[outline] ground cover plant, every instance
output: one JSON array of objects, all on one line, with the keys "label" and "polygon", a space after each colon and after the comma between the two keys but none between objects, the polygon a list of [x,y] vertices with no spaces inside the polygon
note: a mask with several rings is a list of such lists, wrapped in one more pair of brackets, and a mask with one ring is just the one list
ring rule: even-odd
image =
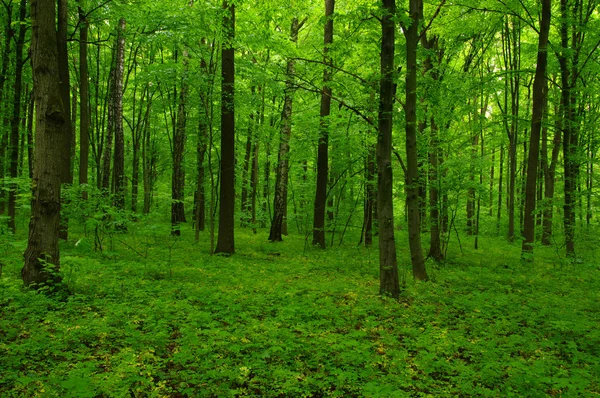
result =
[{"label": "ground cover plant", "polygon": [[[600,393],[599,268],[592,251],[578,263],[564,262],[551,250],[541,252],[534,262],[519,262],[520,247],[482,237],[485,252],[451,246],[453,261],[430,267],[432,281],[425,283],[406,278],[399,301],[379,296],[377,250],[349,245],[322,251],[306,244],[306,236],[293,235],[280,244],[267,243],[264,235],[240,231],[237,252],[233,257],[211,256],[205,248],[193,242],[193,232],[184,230],[181,237],[170,237],[168,225],[141,220],[129,233],[107,238],[104,252],[93,251],[93,238],[80,233],[62,247],[62,275],[72,295],[47,295],[23,288],[19,273],[25,240],[18,237],[3,248],[5,263],[0,281],[0,395],[8,397],[182,397],[259,396],[274,397],[535,396],[592,396]],[[406,250],[399,250],[400,274],[409,274],[410,261]]]}]

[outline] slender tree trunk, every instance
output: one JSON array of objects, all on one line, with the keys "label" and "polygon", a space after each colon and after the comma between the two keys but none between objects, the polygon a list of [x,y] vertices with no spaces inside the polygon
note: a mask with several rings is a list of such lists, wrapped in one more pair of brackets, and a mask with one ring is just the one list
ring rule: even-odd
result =
[{"label": "slender tree trunk", "polygon": [[171,225],[172,227],[171,233],[175,236],[180,236],[179,224],[186,221],[184,206],[185,178],[184,159],[186,135],[187,113],[186,106],[188,87],[187,79],[188,57],[187,49],[183,54],[184,73],[179,94],[179,104],[177,114],[177,124],[173,136],[173,160],[172,183]]},{"label": "slender tree trunk", "polygon": [[25,286],[40,286],[44,284],[54,284],[61,281],[58,272],[60,264],[59,239],[61,180],[64,170],[63,159],[55,155],[64,152],[64,142],[68,137],[66,111],[61,96],[59,74],[56,27],[56,9],[54,0],[31,0],[32,38],[31,48],[33,77],[36,107],[36,151],[34,171],[32,209],[29,231],[28,245],[24,255],[25,261],[21,272]]},{"label": "slender tree trunk", "polygon": [[498,167],[499,172],[498,193],[498,202],[496,216],[496,228],[498,236],[500,233],[500,228],[502,213],[502,206],[503,200],[502,196],[503,192],[504,160],[504,146],[500,146],[500,154],[499,169]]},{"label": "slender tree trunk", "polygon": [[[249,114],[249,120],[246,140],[244,161],[242,173],[241,206],[242,215],[241,219],[241,223],[243,227],[247,226],[251,217],[249,212],[251,206],[248,200],[249,184],[249,178],[251,163],[251,159],[253,151],[253,143],[255,139],[254,134],[254,123],[255,125],[254,113]],[[251,87],[252,96],[254,96],[255,91],[255,87]]]},{"label": "slender tree trunk", "polygon": [[[58,0],[57,35],[58,63],[58,70],[60,82],[60,92],[64,107],[67,136],[63,142],[62,156],[59,156],[63,163],[62,179],[61,180],[63,184],[72,184],[73,178],[71,171],[71,149],[73,137],[73,126],[71,125],[70,90],[69,64],[67,43],[68,37],[68,17],[67,0]],[[62,216],[61,223],[60,238],[64,240],[68,240],[68,219]]]},{"label": "slender tree trunk", "polygon": [[0,129],[0,215],[5,214],[5,191],[3,188],[5,177],[5,163],[7,152],[8,142],[9,136],[5,131],[8,127],[10,123],[8,116],[8,109],[3,109],[5,105],[10,102],[7,94],[5,99],[4,87],[9,75],[8,68],[10,59],[11,47],[15,32],[13,28],[12,14],[13,12],[12,3],[3,3],[6,9],[7,19],[7,23],[5,26],[4,45],[2,57],[2,67],[0,75],[0,117],[2,117]]},{"label": "slender tree trunk", "polygon": [[329,56],[329,48],[333,41],[333,15],[335,4],[335,0],[325,0],[325,18],[326,18],[324,30],[324,58],[323,85],[321,96],[319,139],[318,144],[317,169],[317,176],[313,224],[313,245],[317,245],[322,248],[326,248],[325,235],[325,214],[327,202],[327,193],[329,165],[328,166],[329,126],[329,121],[332,91],[329,85],[331,78],[331,72],[329,68],[331,64],[331,59]]},{"label": "slender tree trunk", "polygon": [[[89,130],[90,126],[89,87],[88,48],[87,44],[89,27],[86,14],[84,10],[85,0],[79,0],[80,5],[78,9],[80,24],[79,36],[80,88],[80,113],[79,172],[79,185],[88,185],[89,149]],[[83,195],[84,200],[88,200],[88,192],[84,190]]]},{"label": "slender tree trunk", "polygon": [[33,122],[35,110],[34,109],[34,94],[32,89],[29,95],[28,103],[27,122],[27,141],[28,163],[28,175],[30,179],[33,179],[34,149],[33,134]]},{"label": "slender tree trunk", "polygon": [[[273,242],[278,241],[282,241],[282,235],[286,234],[285,222],[287,211],[288,180],[289,170],[289,143],[291,134],[293,95],[295,90],[294,85],[295,63],[294,59],[287,60],[286,83],[280,135],[280,145],[278,157],[277,177],[276,182],[274,200],[274,212],[269,235],[269,240]],[[295,16],[291,25],[291,33],[290,38],[293,43],[297,43],[298,37],[298,33],[302,25]]]},{"label": "slender tree trunk", "polygon": [[377,200],[379,223],[379,253],[380,275],[380,294],[398,298],[400,293],[395,239],[393,207],[393,179],[391,154],[392,150],[393,108],[394,74],[395,33],[396,29],[395,24],[396,7],[395,0],[383,0],[383,15],[381,21],[382,34],[381,45],[381,66],[380,95],[378,121],[377,157],[378,167],[378,179]]},{"label": "slender tree trunk", "polygon": [[114,153],[113,168],[114,202],[116,207],[123,210],[125,206],[125,197],[124,144],[123,113],[123,90],[125,39],[124,34],[126,25],[125,18],[120,18],[117,30],[117,38],[116,63],[114,81],[114,94],[113,98],[114,102],[114,110],[112,123],[114,127]]},{"label": "slender tree trunk", "polygon": [[533,87],[532,123],[530,136],[528,168],[525,197],[524,232],[524,239],[522,243],[522,258],[529,259],[533,251],[533,246],[535,239],[535,222],[536,192],[538,171],[540,138],[545,100],[546,73],[547,57],[547,49],[551,15],[551,0],[542,0],[542,14],[538,45],[537,64]]},{"label": "slender tree trunk", "polygon": [[[23,48],[25,40],[26,26],[25,22],[26,16],[26,0],[21,0],[19,10],[19,31],[16,44],[15,59],[15,77],[13,93],[13,110],[11,122],[11,127],[9,147],[10,153],[10,177],[16,180],[18,171],[19,147],[19,128],[21,120],[21,106],[22,76],[24,63],[23,58]],[[17,184],[13,181],[10,185],[8,201],[8,227],[14,234],[16,230],[16,224],[15,220],[16,214],[16,206]]]},{"label": "slender tree trunk", "polygon": [[234,242],[235,184],[235,124],[234,101],[234,78],[235,74],[233,41],[235,34],[235,5],[225,0],[223,6],[225,13],[223,23],[223,27],[225,34],[225,41],[222,48],[222,90],[221,113],[221,172],[220,195],[219,228],[215,253],[233,254],[235,249]]},{"label": "slender tree trunk", "polygon": [[114,114],[115,110],[114,108],[115,82],[116,70],[114,62],[109,73],[108,91],[107,91],[108,121],[106,131],[104,136],[102,160],[101,172],[100,174],[101,182],[100,186],[106,195],[109,193],[110,185],[110,171],[112,152],[114,129]]},{"label": "slender tree trunk", "polygon": [[422,0],[409,0],[410,26],[404,30],[406,41],[407,66],[406,79],[406,99],[405,106],[406,120],[405,124],[406,136],[406,153],[407,159],[406,186],[409,242],[414,279],[427,280],[428,276],[425,267],[425,260],[422,249],[420,231],[418,184],[418,154],[416,129],[417,125],[417,50],[419,35],[419,24],[422,14]]}]

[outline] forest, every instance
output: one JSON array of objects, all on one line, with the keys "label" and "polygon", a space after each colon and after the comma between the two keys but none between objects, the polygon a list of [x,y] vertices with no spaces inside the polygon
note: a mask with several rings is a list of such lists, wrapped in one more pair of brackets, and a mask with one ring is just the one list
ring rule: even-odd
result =
[{"label": "forest", "polygon": [[105,0],[0,0],[0,397],[294,397],[597,396],[600,392],[600,249],[598,152],[600,145],[600,0]]}]

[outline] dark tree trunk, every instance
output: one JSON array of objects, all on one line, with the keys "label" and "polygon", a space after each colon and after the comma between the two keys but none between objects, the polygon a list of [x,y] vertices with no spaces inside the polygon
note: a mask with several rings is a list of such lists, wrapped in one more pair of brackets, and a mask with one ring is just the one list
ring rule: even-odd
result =
[{"label": "dark tree trunk", "polygon": [[34,106],[34,95],[33,90],[29,93],[28,107],[27,120],[27,141],[28,163],[28,173],[30,179],[33,179],[34,150],[33,133]]},{"label": "dark tree trunk", "polygon": [[418,184],[418,159],[417,136],[416,130],[417,126],[417,59],[417,49],[419,37],[419,22],[422,15],[422,0],[409,0],[409,12],[411,23],[409,27],[404,29],[406,41],[407,66],[406,79],[406,97],[405,108],[406,120],[405,124],[406,138],[406,153],[407,159],[406,186],[409,242],[414,279],[423,280],[428,279],[425,267],[425,260],[422,249],[420,231]]},{"label": "dark tree trunk", "polygon": [[120,209],[124,209],[125,205],[125,197],[124,144],[123,113],[123,91],[124,63],[125,41],[124,35],[126,24],[124,18],[120,18],[117,30],[117,39],[116,60],[114,80],[114,94],[113,98],[114,102],[114,110],[112,123],[114,127],[114,149],[113,172],[114,200],[115,206]]},{"label": "dark tree trunk", "polygon": [[184,74],[179,95],[179,102],[177,114],[177,124],[173,136],[173,154],[172,189],[171,219],[172,235],[179,236],[180,234],[179,224],[186,221],[184,206],[185,178],[184,161],[186,134],[187,115],[186,106],[188,87],[187,79],[188,57],[187,51],[184,51]]},{"label": "dark tree trunk", "polygon": [[545,101],[545,97],[547,54],[548,39],[550,26],[551,12],[551,0],[542,0],[542,14],[539,37],[536,71],[533,86],[532,123],[530,136],[528,168],[525,197],[524,230],[524,239],[522,243],[522,258],[529,259],[533,251],[533,246],[535,239],[535,222],[536,194],[538,171],[540,140]]},{"label": "dark tree trunk", "polygon": [[335,0],[325,0],[325,18],[326,18],[324,30],[324,58],[323,87],[321,95],[319,139],[318,144],[316,192],[314,207],[313,232],[313,245],[317,245],[322,248],[326,248],[325,235],[325,214],[327,202],[328,171],[329,121],[332,91],[328,84],[331,79],[331,72],[329,68],[331,64],[331,59],[329,56],[329,48],[333,41],[333,15],[335,4]]},{"label": "dark tree trunk", "polygon": [[0,117],[2,117],[1,123],[3,124],[0,128],[0,215],[5,214],[5,191],[3,187],[5,178],[5,164],[9,135],[4,132],[9,125],[8,113],[5,113],[3,118],[3,104],[8,102],[4,97],[4,87],[9,75],[8,71],[11,49],[11,45],[15,33],[13,28],[12,13],[13,11],[11,2],[7,3],[2,2],[6,9],[7,19],[7,23],[5,26],[4,44],[2,58],[2,67],[0,75]]},{"label": "dark tree trunk", "polygon": [[30,4],[32,24],[32,43],[31,48],[33,77],[36,107],[36,151],[34,171],[32,209],[29,230],[28,246],[24,254],[25,261],[21,273],[25,286],[37,286],[57,283],[61,280],[58,274],[60,259],[58,240],[59,236],[61,181],[63,174],[63,160],[55,155],[64,152],[64,141],[68,139],[67,114],[61,95],[59,76],[56,25],[56,9],[54,0],[32,0]]},{"label": "dark tree trunk", "polygon": [[221,171],[220,194],[219,225],[217,243],[215,253],[233,254],[235,249],[234,242],[235,187],[235,124],[234,101],[234,78],[235,74],[233,41],[235,33],[235,5],[225,0],[223,4],[225,11],[223,23],[223,27],[225,34],[225,41],[222,48],[222,90],[221,113]]},{"label": "dark tree trunk", "polygon": [[395,17],[396,9],[395,0],[383,0],[383,15],[381,21],[382,34],[381,45],[381,71],[378,125],[377,157],[378,165],[378,179],[377,200],[379,223],[379,253],[380,275],[380,294],[399,298],[399,280],[395,240],[393,206],[393,181],[391,153],[392,149],[393,107],[394,75],[395,71],[394,64],[395,40]]},{"label": "dark tree trunk", "polygon": [[[85,12],[83,8],[84,4],[84,0],[80,0],[80,7],[78,8],[80,23],[79,51],[80,73],[80,138],[79,147],[80,151],[79,156],[79,184],[84,185],[88,184],[89,150],[89,130],[90,126],[89,103],[89,72],[87,55],[88,51],[87,43],[88,39],[88,22]],[[88,199],[88,191],[83,191],[83,199]]]},{"label": "dark tree trunk", "polygon": [[[291,136],[292,122],[292,112],[294,88],[295,60],[291,59],[287,61],[286,80],[286,84],[280,134],[280,144],[278,158],[277,174],[274,199],[274,213],[270,229],[269,240],[273,242],[282,241],[282,235],[286,233],[286,227],[285,227],[287,211],[288,177],[289,173],[289,141]],[[302,25],[297,18],[294,18],[291,25],[291,33],[290,38],[293,43],[297,43],[298,37],[298,33]]]},{"label": "dark tree trunk", "polygon": [[[64,146],[60,157],[63,163],[62,168],[62,176],[61,180],[63,184],[72,184],[73,180],[71,164],[71,149],[73,137],[73,126],[71,125],[70,90],[69,64],[67,42],[68,17],[67,0],[58,0],[57,35],[58,63],[58,70],[60,82],[60,92],[64,107],[67,136],[66,140],[62,142]],[[61,221],[60,238],[64,240],[68,240],[68,218],[62,217]]]},{"label": "dark tree trunk", "polygon": [[[25,35],[27,27],[25,23],[26,15],[26,0],[21,0],[19,10],[19,31],[16,44],[15,59],[15,77],[13,93],[13,110],[11,122],[11,127],[9,147],[10,151],[10,178],[16,179],[18,172],[19,148],[19,128],[21,120],[21,106],[22,76],[24,63],[23,58],[23,48],[25,40]],[[16,206],[17,184],[13,181],[10,185],[8,201],[8,227],[14,234],[16,230],[15,216],[16,218]]]},{"label": "dark tree trunk", "polygon": [[503,198],[502,199],[503,190],[504,160],[504,146],[501,146],[500,149],[499,173],[498,192],[498,200],[497,211],[496,224],[497,234],[500,235],[500,228],[502,212],[502,208]]},{"label": "dark tree trunk", "polygon": [[[254,113],[249,114],[249,121],[246,140],[244,161],[242,173],[241,202],[241,210],[242,212],[241,223],[243,227],[249,226],[250,218],[249,210],[251,210],[251,206],[248,200],[249,184],[249,178],[251,162],[251,158],[253,150],[253,143],[255,139],[254,134],[254,123],[255,125]],[[253,97],[256,89],[252,87],[251,90]]]}]

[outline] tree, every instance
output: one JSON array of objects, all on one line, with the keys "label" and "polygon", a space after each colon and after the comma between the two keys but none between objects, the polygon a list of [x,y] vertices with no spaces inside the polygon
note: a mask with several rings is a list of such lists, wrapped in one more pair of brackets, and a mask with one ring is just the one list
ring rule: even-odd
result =
[{"label": "tree", "polygon": [[234,244],[235,181],[235,123],[234,90],[235,71],[233,42],[235,34],[235,5],[225,0],[223,4],[224,13],[223,24],[225,35],[222,51],[222,87],[221,110],[221,175],[219,221],[219,229],[215,253],[233,254],[235,249]]},{"label": "tree", "polygon": [[[296,89],[294,84],[295,74],[295,59],[291,58],[287,60],[286,77],[286,83],[280,133],[280,144],[278,156],[277,176],[276,180],[273,210],[274,212],[269,235],[269,240],[273,242],[282,241],[285,220],[287,212],[288,181],[289,175],[289,144],[292,128],[293,95]],[[298,18],[294,17],[292,21],[290,33],[290,39],[292,43],[297,43],[299,31],[304,24],[306,20],[299,22]]]},{"label": "tree", "polygon": [[[89,79],[88,56],[88,35],[89,27],[86,15],[84,9],[85,4],[83,0],[79,0],[78,15],[79,13],[79,66],[80,79],[79,80],[80,88],[79,92],[80,98],[79,104],[80,108],[79,112],[80,116],[79,147],[80,151],[79,156],[79,184],[84,185],[88,184],[89,148],[89,129],[90,125],[89,104]],[[88,198],[88,192],[84,190],[83,195],[84,200]]]},{"label": "tree", "polygon": [[383,15],[381,21],[382,36],[381,41],[381,68],[377,152],[378,174],[377,204],[378,208],[379,242],[380,284],[380,294],[399,298],[399,281],[394,230],[393,201],[393,179],[391,155],[392,149],[393,106],[394,76],[395,25],[394,21],[396,10],[395,0],[383,0]]},{"label": "tree", "polygon": [[[10,177],[16,179],[18,175],[19,141],[19,127],[21,120],[21,105],[22,79],[24,63],[23,56],[23,49],[25,41],[25,35],[27,28],[25,23],[26,13],[26,0],[21,0],[19,8],[19,32],[17,38],[15,56],[15,76],[13,94],[13,109],[11,123],[10,141],[9,145],[10,153]],[[14,233],[16,229],[15,221],[16,213],[16,202],[17,186],[14,181],[10,185],[8,205],[9,228]]]},{"label": "tree", "polygon": [[108,122],[113,125],[114,131],[113,183],[114,203],[117,208],[123,209],[125,204],[125,169],[124,171],[125,160],[123,118],[123,92],[124,88],[123,84],[124,70],[125,46],[125,37],[124,35],[126,24],[125,18],[120,18],[118,23],[117,32],[116,55],[113,86],[114,90],[112,98],[113,104],[113,119]]},{"label": "tree", "polygon": [[21,274],[26,286],[45,284],[54,284],[60,282],[60,277],[57,273],[60,266],[60,255],[58,241],[59,235],[61,180],[64,170],[63,160],[55,154],[63,153],[64,141],[68,139],[67,115],[61,94],[59,77],[58,54],[56,30],[56,8],[54,0],[32,0],[30,5],[32,24],[32,43],[31,47],[33,78],[36,108],[36,147],[33,185],[32,213],[29,228],[28,245],[24,253],[25,261]]},{"label": "tree", "polygon": [[406,40],[407,67],[405,88],[406,92],[405,112],[406,152],[407,159],[406,170],[406,186],[409,242],[414,279],[428,280],[425,265],[425,260],[422,250],[420,231],[418,182],[418,159],[416,127],[417,123],[417,49],[419,38],[419,22],[422,16],[422,0],[410,0],[409,6],[410,26],[404,28],[404,33]]},{"label": "tree", "polygon": [[324,48],[323,52],[324,58],[323,85],[323,91],[321,95],[320,122],[320,131],[318,147],[316,193],[314,208],[313,235],[313,245],[318,245],[322,248],[326,248],[325,237],[325,213],[327,201],[328,175],[328,149],[329,123],[328,119],[330,114],[332,89],[327,85],[331,79],[331,73],[328,68],[331,64],[331,60],[328,55],[329,47],[333,41],[333,15],[335,4],[335,0],[325,0],[325,9]]},{"label": "tree", "polygon": [[535,237],[535,222],[536,192],[538,171],[540,139],[545,99],[544,97],[546,93],[544,89],[546,82],[547,51],[551,14],[551,0],[542,0],[542,13],[538,45],[537,64],[534,81],[533,92],[532,127],[531,125],[529,152],[528,169],[525,198],[524,231],[524,239],[522,243],[522,257],[527,258],[533,251],[533,245]]}]

